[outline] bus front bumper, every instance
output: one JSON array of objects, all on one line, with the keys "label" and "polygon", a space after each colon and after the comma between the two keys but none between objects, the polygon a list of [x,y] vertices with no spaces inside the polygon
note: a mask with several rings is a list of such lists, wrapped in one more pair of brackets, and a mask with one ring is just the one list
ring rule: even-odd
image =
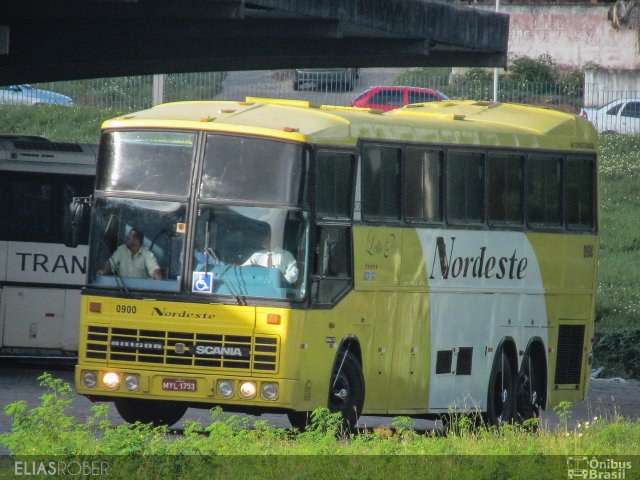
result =
[{"label": "bus front bumper", "polygon": [[181,401],[191,403],[234,405],[252,408],[278,408],[289,409],[293,408],[293,398],[297,382],[296,380],[276,378],[246,377],[230,375],[206,374],[201,372],[181,373],[166,371],[153,371],[138,369],[97,366],[77,365],[75,371],[76,392],[82,395],[104,399],[120,399],[133,398],[153,400]]}]

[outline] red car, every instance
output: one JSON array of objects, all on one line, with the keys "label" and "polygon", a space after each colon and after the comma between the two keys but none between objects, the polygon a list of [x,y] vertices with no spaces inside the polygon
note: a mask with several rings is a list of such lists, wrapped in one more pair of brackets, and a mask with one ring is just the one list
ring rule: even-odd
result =
[{"label": "red car", "polygon": [[427,88],[396,86],[376,86],[368,89],[360,94],[351,102],[351,106],[369,108],[374,108],[386,111],[401,107],[408,104],[444,100],[448,100],[447,96],[441,92],[436,90]]}]

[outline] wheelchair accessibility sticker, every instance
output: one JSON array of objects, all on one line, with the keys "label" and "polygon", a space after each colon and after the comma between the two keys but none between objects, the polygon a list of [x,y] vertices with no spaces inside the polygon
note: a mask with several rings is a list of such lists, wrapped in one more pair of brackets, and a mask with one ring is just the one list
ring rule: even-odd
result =
[{"label": "wheelchair accessibility sticker", "polygon": [[192,288],[192,292],[199,293],[212,293],[213,289],[213,272],[193,272]]}]

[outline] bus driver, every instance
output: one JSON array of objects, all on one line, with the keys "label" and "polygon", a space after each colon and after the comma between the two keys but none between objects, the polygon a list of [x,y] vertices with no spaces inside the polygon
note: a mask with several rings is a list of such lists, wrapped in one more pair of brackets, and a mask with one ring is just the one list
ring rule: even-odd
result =
[{"label": "bus driver", "polygon": [[124,277],[135,278],[146,278],[151,277],[155,279],[163,279],[159,265],[155,256],[150,250],[143,246],[144,236],[142,231],[132,228],[128,233],[123,244],[119,246],[105,264],[104,268],[98,271],[97,275],[111,274],[115,272]]},{"label": "bus driver", "polygon": [[271,268],[275,268],[281,271],[285,279],[289,284],[293,284],[298,279],[298,268],[294,256],[288,251],[282,248],[272,241],[271,231],[268,231],[263,239],[263,249],[253,253],[243,265],[248,266],[259,266]]}]

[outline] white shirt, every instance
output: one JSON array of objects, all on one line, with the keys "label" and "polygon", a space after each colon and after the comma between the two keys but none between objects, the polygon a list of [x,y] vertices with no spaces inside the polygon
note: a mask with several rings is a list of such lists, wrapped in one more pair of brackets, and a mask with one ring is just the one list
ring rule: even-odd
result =
[{"label": "white shirt", "polygon": [[271,251],[264,250],[253,253],[243,265],[248,266],[252,265],[278,269],[281,271],[288,283],[294,283],[298,277],[298,270],[295,258],[290,252],[279,247],[277,247]]},{"label": "white shirt", "polygon": [[145,278],[152,277],[154,272],[159,266],[154,254],[145,247],[141,246],[137,253],[132,256],[132,254],[125,244],[121,244],[116,250],[108,261],[112,271],[117,271],[122,277],[141,278]]}]

